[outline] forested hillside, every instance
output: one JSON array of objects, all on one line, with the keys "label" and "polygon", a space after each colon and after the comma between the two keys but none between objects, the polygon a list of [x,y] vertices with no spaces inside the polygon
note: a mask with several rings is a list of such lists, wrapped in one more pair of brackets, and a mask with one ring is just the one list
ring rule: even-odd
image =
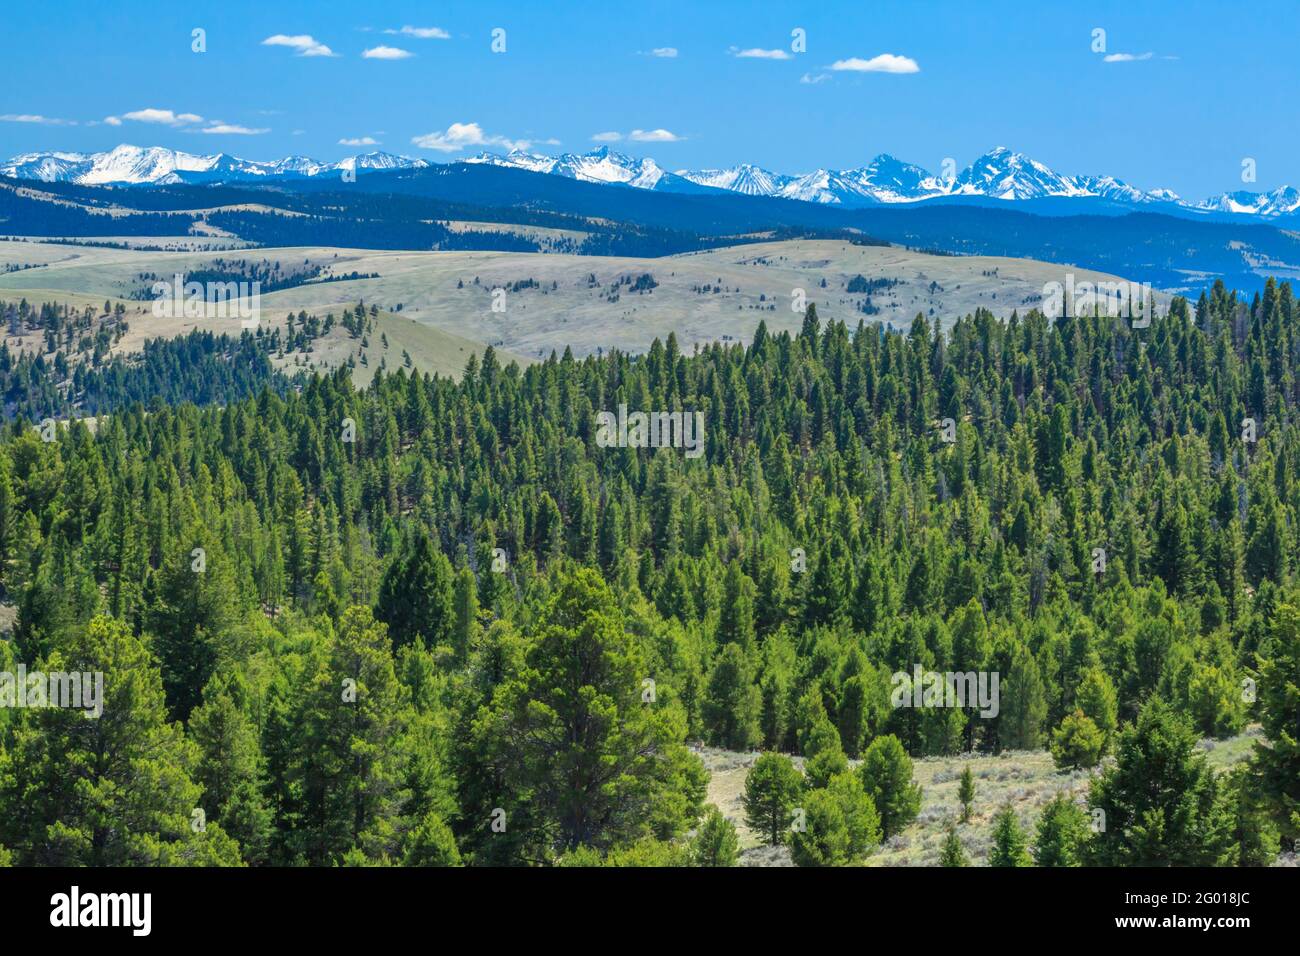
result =
[{"label": "forested hillside", "polygon": [[[918,803],[910,757],[1051,747],[1060,767],[1098,767],[1086,810],[1064,800],[1039,829],[1032,860],[1044,864],[1265,864],[1300,837],[1300,559],[1295,542],[1300,514],[1300,309],[1288,284],[1270,284],[1249,303],[1220,286],[1137,330],[1114,318],[970,315],[942,336],[921,316],[906,334],[805,318],[803,330],[681,355],[672,337],[637,358],[620,353],[502,368],[491,350],[457,381],[393,372],[358,393],[344,371],[220,406],[138,404],[45,432],[18,420],[0,440],[0,583],[17,613],[0,669],[104,672],[103,717],[52,708],[0,709],[0,856],[21,864],[715,864],[735,861],[732,824],[704,806],[706,773],[691,743],[764,750],[746,789],[752,824],[803,864],[853,864],[910,823]],[[705,453],[602,446],[597,415],[627,409],[703,413]],[[1001,691],[996,717],[970,707],[892,707],[891,674],[922,670],[998,673]],[[1231,735],[1260,722],[1265,742],[1244,770],[1216,777],[1196,748],[1198,738]],[[1014,819],[999,822],[997,863],[1032,862]]]}]

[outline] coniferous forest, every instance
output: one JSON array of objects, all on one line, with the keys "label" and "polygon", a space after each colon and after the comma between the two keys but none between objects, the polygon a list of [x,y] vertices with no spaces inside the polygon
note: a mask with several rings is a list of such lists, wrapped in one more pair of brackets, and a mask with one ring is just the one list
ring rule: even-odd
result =
[{"label": "coniferous forest", "polygon": [[[737,860],[736,826],[707,801],[701,746],[759,753],[745,779],[746,825],[801,866],[858,864],[915,822],[922,798],[914,762],[932,756],[1048,750],[1060,770],[1091,773],[1086,802],[1055,799],[1027,833],[1009,809],[995,820],[993,866],[1269,865],[1300,840],[1300,307],[1286,282],[1244,301],[1218,284],[1195,303],[1179,298],[1145,329],[1118,318],[969,315],[944,332],[920,316],[907,332],[821,322],[811,306],[797,335],[757,328],[748,345],[718,344],[686,355],[671,336],[642,355],[556,356],[523,370],[488,351],[456,381],[397,370],[358,392],[344,370],[212,404],[123,401],[50,429],[18,416],[0,439],[0,582],[12,620],[0,671],[103,672],[102,716],[55,707],[0,708],[0,862],[18,865],[730,865]],[[703,413],[703,455],[598,443],[597,415],[619,408]],[[998,674],[999,706],[896,706],[896,675],[920,671]],[[1203,745],[1259,727],[1252,755],[1229,773],[1211,767]],[[968,863],[953,822],[942,860]],[[964,813],[980,791],[962,779]]]}]

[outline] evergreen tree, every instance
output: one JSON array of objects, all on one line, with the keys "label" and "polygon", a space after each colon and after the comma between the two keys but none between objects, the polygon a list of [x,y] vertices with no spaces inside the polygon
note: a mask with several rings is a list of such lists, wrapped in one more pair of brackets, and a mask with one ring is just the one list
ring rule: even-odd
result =
[{"label": "evergreen tree", "polygon": [[625,628],[621,613],[607,585],[595,572],[583,568],[567,576],[544,610],[521,668],[507,676],[494,692],[491,719],[480,720],[479,745],[500,765],[510,769],[505,781],[510,791],[500,796],[507,823],[525,833],[526,851],[541,859],[582,846],[602,848],[650,836],[667,840],[693,823],[702,807],[706,775],[700,762],[684,748],[685,718],[679,705],[642,699],[643,682],[647,669],[640,646]]},{"label": "evergreen tree", "polygon": [[1260,718],[1268,744],[1257,743],[1253,759],[1258,767],[1264,798],[1283,837],[1293,848],[1300,839],[1300,609],[1289,603],[1276,607],[1271,626],[1271,655],[1263,664],[1259,682]]},{"label": "evergreen tree", "polygon": [[452,643],[457,619],[456,615],[453,574],[450,563],[424,532],[417,532],[410,538],[402,555],[395,560],[382,580],[375,616],[386,625],[396,648],[416,640],[430,648],[445,643]]},{"label": "evergreen tree", "polygon": [[788,757],[779,753],[765,752],[759,756],[747,775],[742,802],[745,812],[746,825],[760,835],[766,845],[777,846],[785,844],[789,837],[792,813],[802,795],[804,787],[803,778]]},{"label": "evergreen tree", "polygon": [[85,710],[63,707],[24,708],[12,729],[12,741],[0,755],[0,840],[22,865],[62,866],[201,865],[239,865],[238,845],[219,826],[192,813],[201,809],[201,788],[190,776],[199,758],[193,744],[185,740],[180,724],[168,723],[161,677],[145,646],[124,624],[99,616],[83,631],[73,631],[44,664],[47,671],[103,675],[100,716],[87,719]]},{"label": "evergreen tree", "polygon": [[1201,866],[1233,865],[1236,855],[1231,833],[1231,818],[1223,792],[1203,754],[1196,750],[1197,739],[1187,719],[1174,712],[1167,703],[1157,698],[1144,705],[1136,723],[1121,731],[1115,765],[1093,780],[1088,799],[1090,809],[1102,811],[1103,828],[1089,842],[1087,856],[1093,865],[1116,866],[1166,865]]},{"label": "evergreen tree", "polygon": [[247,690],[237,677],[216,687],[210,686],[204,695],[204,703],[193,712],[189,724],[190,735],[200,751],[193,779],[203,788],[202,806],[207,819],[214,820],[239,843],[244,860],[256,864],[266,860],[273,815],[263,793],[265,769],[256,726],[235,699],[246,700]]},{"label": "evergreen tree", "polygon": [[1052,755],[1058,769],[1092,768],[1098,765],[1105,747],[1105,735],[1081,709],[1076,709],[1072,714],[1067,715],[1053,735],[1051,746]]},{"label": "evergreen tree", "polygon": [[826,789],[838,804],[848,833],[848,857],[851,862],[859,860],[882,841],[879,816],[873,801],[864,789],[858,775],[846,769],[829,780]]},{"label": "evergreen tree", "polygon": [[920,810],[921,798],[921,787],[913,781],[913,764],[898,738],[891,734],[876,738],[869,747],[859,770],[864,788],[875,804],[880,820],[882,838],[886,840],[898,833],[916,818]]},{"label": "evergreen tree", "polygon": [[735,826],[721,812],[715,805],[709,804],[695,835],[691,840],[690,857],[693,865],[703,867],[730,867],[736,865],[739,855],[739,841]]},{"label": "evergreen tree", "polygon": [[704,707],[704,719],[707,737],[715,745],[734,750],[748,750],[759,740],[761,700],[759,689],[754,684],[746,655],[740,644],[728,643],[721,650],[710,675]]},{"label": "evergreen tree", "polygon": [[369,608],[351,607],[345,613],[299,704],[296,722],[302,729],[302,752],[294,775],[302,794],[301,848],[306,859],[316,865],[341,862],[348,852],[358,850],[367,861],[392,861],[404,840],[402,810],[409,797],[400,760],[402,738],[412,717],[408,690],[397,680],[386,627],[375,620]]},{"label": "evergreen tree", "polygon": [[839,803],[828,790],[816,789],[806,792],[803,801],[804,818],[801,826],[796,826],[790,836],[791,857],[797,866],[806,867],[842,866],[850,862],[852,838]]},{"label": "evergreen tree", "polygon": [[940,858],[940,865],[944,867],[964,867],[969,866],[970,862],[959,837],[955,826],[949,826],[942,850]]},{"label": "evergreen tree", "polygon": [[1083,847],[1089,837],[1089,822],[1085,811],[1066,793],[1058,793],[1045,807],[1038,821],[1033,855],[1035,864],[1041,867],[1080,867]]},{"label": "evergreen tree", "polygon": [[1026,846],[1026,839],[1017,819],[1014,808],[1008,802],[994,817],[993,845],[990,851],[989,867],[1023,867],[1032,865],[1032,860]]},{"label": "evergreen tree", "polygon": [[972,812],[973,801],[976,793],[976,788],[973,774],[969,764],[964,767],[960,778],[959,791],[959,800],[962,806],[961,823],[969,822]]}]

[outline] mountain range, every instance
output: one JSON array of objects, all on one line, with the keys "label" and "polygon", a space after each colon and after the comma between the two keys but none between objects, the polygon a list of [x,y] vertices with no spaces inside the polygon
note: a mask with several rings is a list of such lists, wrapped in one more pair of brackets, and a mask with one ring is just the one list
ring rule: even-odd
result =
[{"label": "mountain range", "polygon": [[168,185],[211,182],[242,182],[283,178],[311,177],[354,169],[363,172],[428,166],[427,161],[381,152],[371,152],[332,163],[323,163],[304,156],[291,156],[272,162],[249,161],[223,153],[201,156],[162,147],[144,148],[123,144],[110,151],[91,154],[63,152],[42,152],[23,154],[0,164],[0,175],[50,182],[71,182],[84,185]]},{"label": "mountain range", "polygon": [[[912,203],[951,198],[991,199],[1011,202],[1082,199],[1163,212],[1276,218],[1300,210],[1300,191],[1288,185],[1266,192],[1235,191],[1197,201],[1186,200],[1167,189],[1144,190],[1111,176],[1067,175],[1001,145],[978,158],[962,171],[945,177],[884,153],[862,166],[849,169],[818,169],[802,175],[781,174],[749,163],[723,169],[668,171],[649,157],[636,158],[603,146],[586,153],[552,156],[515,149],[505,154],[486,152],[456,162],[513,168],[589,182],[676,193],[725,192],[853,207]],[[201,156],[165,148],[122,145],[103,153],[36,152],[16,156],[0,165],[0,175],[46,182],[69,182],[86,185],[167,185],[216,182],[247,182],[321,177],[351,171],[366,173],[429,167],[429,161],[375,151],[328,163],[297,155],[270,162],[249,161],[223,153]]]}]

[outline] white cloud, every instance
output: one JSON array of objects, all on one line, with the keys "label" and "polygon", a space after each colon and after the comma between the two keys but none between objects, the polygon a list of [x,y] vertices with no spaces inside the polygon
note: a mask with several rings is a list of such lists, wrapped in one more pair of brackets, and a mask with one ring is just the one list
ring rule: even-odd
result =
[{"label": "white cloud", "polygon": [[634,142],[677,142],[685,139],[665,129],[660,128],[648,131],[635,128],[627,137]]},{"label": "white cloud", "polygon": [[511,140],[503,136],[486,134],[478,123],[453,123],[444,131],[436,131],[412,138],[411,142],[421,148],[450,153],[472,146],[495,146],[510,149],[527,149],[532,144],[530,140]]},{"label": "white cloud", "polygon": [[783,49],[766,49],[758,48],[738,49],[732,46],[731,51],[734,56],[740,58],[753,58],[777,60],[786,60],[791,59],[791,54]]},{"label": "white cloud", "polygon": [[398,30],[387,29],[383,32],[390,35],[405,35],[421,39],[450,39],[450,34],[444,29],[437,27],[417,27],[405,25]]},{"label": "white cloud", "polygon": [[616,142],[622,140],[622,133],[615,131],[606,131],[595,134],[590,137],[592,141],[599,142]]},{"label": "white cloud", "polygon": [[362,136],[364,137],[344,138],[339,140],[338,145],[355,146],[362,146],[379,145],[378,141],[369,136]]},{"label": "white cloud", "polygon": [[830,69],[836,71],[865,72],[880,72],[898,74],[908,74],[920,72],[920,68],[916,61],[906,56],[884,53],[868,59],[854,58],[839,60],[830,65]]},{"label": "white cloud", "polygon": [[671,47],[654,48],[650,52],[651,56],[662,58],[675,58],[679,55],[677,48]]},{"label": "white cloud", "polygon": [[277,34],[263,40],[262,45],[289,47],[298,51],[297,55],[310,57],[319,56],[332,57],[337,55],[326,45],[317,41],[311,35],[289,35]]},{"label": "white cloud", "polygon": [[212,125],[205,128],[200,132],[207,134],[250,135],[259,135],[271,131],[266,128],[250,128],[236,124],[223,123],[214,121]]},{"label": "white cloud", "polygon": [[375,47],[367,49],[362,54],[363,58],[386,60],[398,60],[408,58],[415,55],[404,49],[388,46],[380,45]]},{"label": "white cloud", "polygon": [[1132,62],[1150,60],[1153,56],[1153,52],[1145,52],[1140,54],[1122,53],[1115,53],[1106,55],[1103,59],[1104,62],[1112,63],[1115,62]]},{"label": "white cloud", "polygon": [[77,125],[76,121],[47,117],[37,114],[0,114],[0,121],[9,122],[48,125]]},{"label": "white cloud", "polygon": [[138,122],[176,126],[199,123],[203,122],[203,118],[197,114],[189,113],[176,113],[170,110],[151,108],[128,112],[123,114],[123,118]]},{"label": "white cloud", "polygon": [[110,115],[104,118],[103,122],[108,125],[116,127],[122,125],[122,121],[119,117]]},{"label": "white cloud", "polygon": [[824,73],[813,74],[809,73],[805,73],[799,81],[803,84],[819,84],[831,78],[830,74]]}]

